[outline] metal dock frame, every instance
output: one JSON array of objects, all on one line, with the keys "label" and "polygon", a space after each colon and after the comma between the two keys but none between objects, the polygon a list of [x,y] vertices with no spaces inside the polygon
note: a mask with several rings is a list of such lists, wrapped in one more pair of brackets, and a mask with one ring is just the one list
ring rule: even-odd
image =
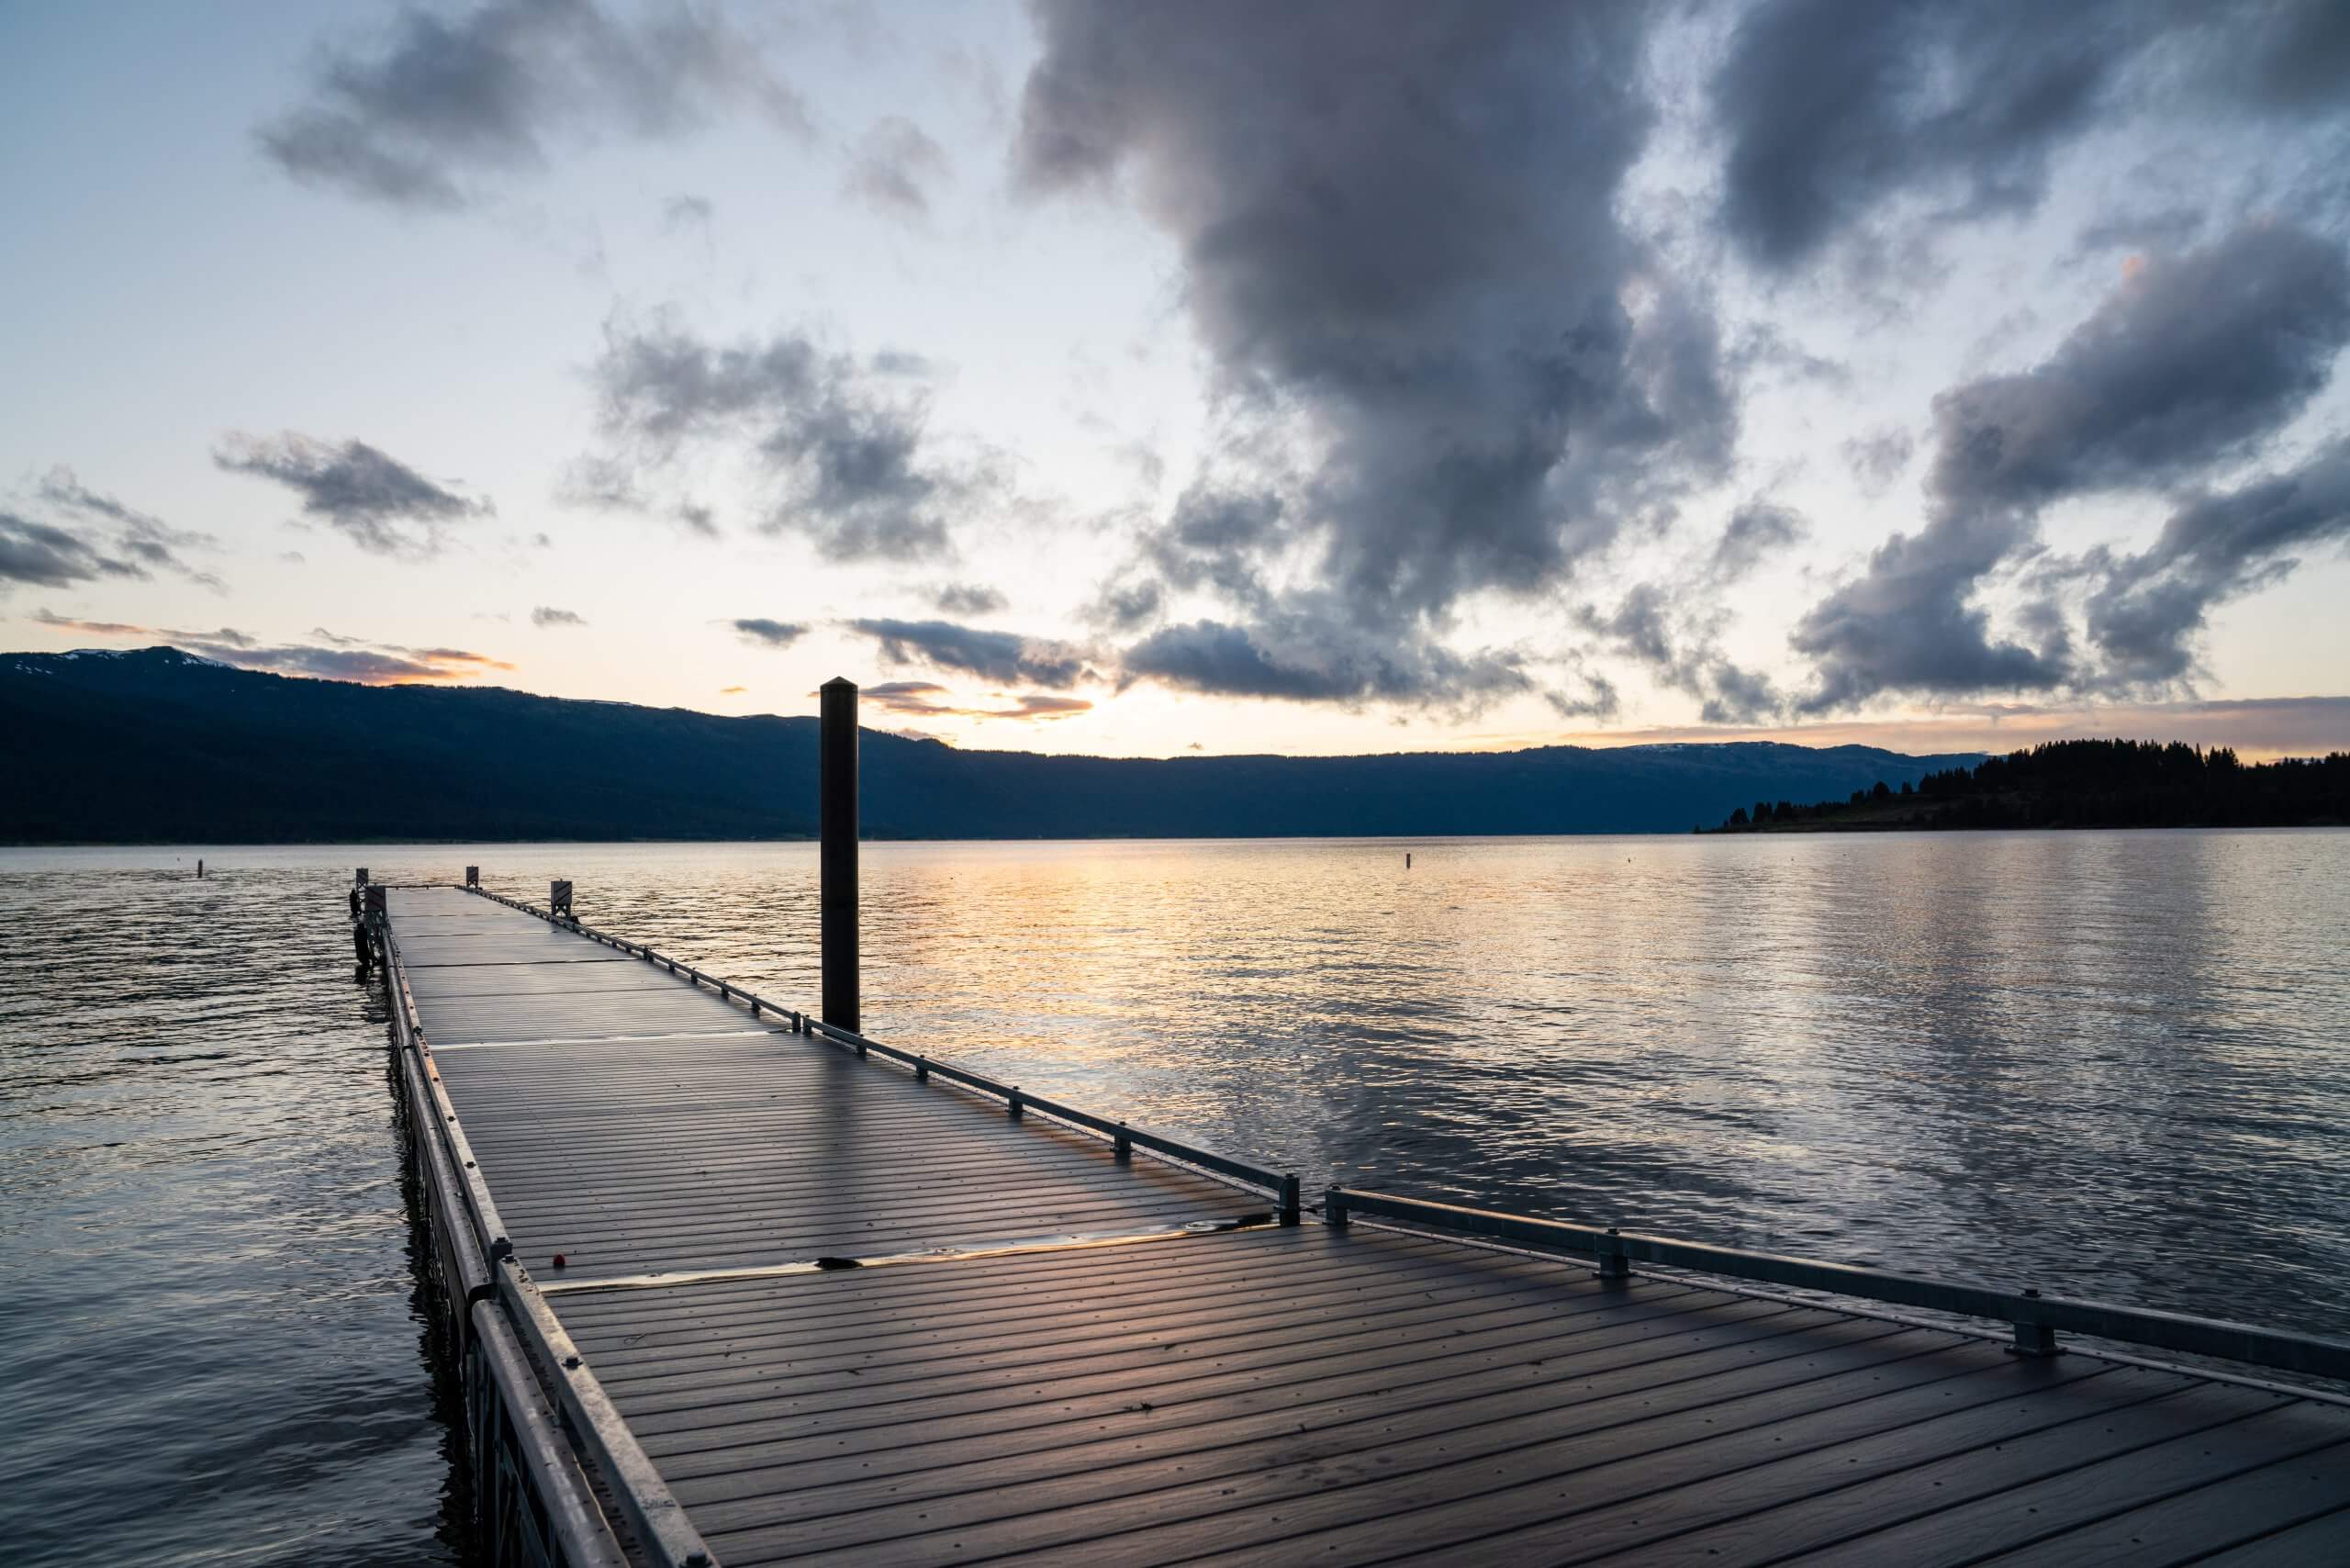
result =
[{"label": "metal dock frame", "polygon": [[[455,1353],[463,1392],[476,1539],[497,1568],[621,1568],[636,1562],[666,1568],[712,1568],[714,1560],[579,1359],[512,1252],[421,1032],[395,934],[380,922],[401,1103],[433,1242],[429,1251],[439,1325]],[[626,1529],[617,1532],[599,1501],[597,1482],[620,1506]],[[591,1482],[583,1454],[599,1473]]]}]

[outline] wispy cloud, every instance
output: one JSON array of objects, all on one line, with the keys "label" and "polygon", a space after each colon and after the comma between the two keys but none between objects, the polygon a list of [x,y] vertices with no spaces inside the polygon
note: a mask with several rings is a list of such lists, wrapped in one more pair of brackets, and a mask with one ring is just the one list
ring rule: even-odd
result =
[{"label": "wispy cloud", "polygon": [[1090,711],[1094,705],[1086,700],[1035,693],[999,698],[1012,705],[992,707],[951,701],[947,688],[933,682],[899,681],[873,684],[861,689],[860,698],[893,713],[923,717],[958,717],[986,720],[1048,721],[1071,717]]},{"label": "wispy cloud", "polygon": [[782,622],[767,618],[752,617],[733,620],[729,623],[744,642],[756,645],[778,649],[788,648],[805,635],[810,628],[805,624]]},{"label": "wispy cloud", "polygon": [[536,606],[532,610],[530,618],[533,625],[542,628],[583,627],[588,624],[584,617],[573,610],[547,606]]},{"label": "wispy cloud", "polygon": [[303,515],[339,531],[363,550],[385,555],[421,559],[440,554],[447,543],[446,525],[495,512],[491,501],[469,498],[369,444],[352,439],[334,444],[288,431],[270,439],[231,432],[215,451],[214,461],[222,470],[266,478],[286,487],[301,498]]},{"label": "wispy cloud", "polygon": [[669,517],[702,532],[716,532],[708,510],[673,490],[694,452],[707,451],[741,460],[767,492],[762,532],[801,534],[831,559],[912,561],[949,554],[949,519],[1000,498],[1006,486],[991,454],[950,449],[929,431],[928,366],[918,357],[890,351],[864,356],[828,349],[802,332],[723,344],[706,342],[665,319],[642,326],[614,319],[590,376],[599,399],[599,446],[575,465],[565,485],[565,499]]},{"label": "wispy cloud", "polygon": [[977,675],[990,680],[1065,689],[1084,678],[1098,678],[1085,650],[1065,642],[966,626],[947,622],[867,618],[848,622],[849,629],[878,641],[883,657],[893,664],[920,663]]},{"label": "wispy cloud", "polygon": [[343,680],[372,685],[461,680],[490,671],[511,671],[516,666],[476,652],[451,647],[418,647],[374,643],[314,628],[310,643],[271,645],[231,627],[205,632],[68,618],[43,610],[31,618],[40,624],[96,635],[153,640],[230,666],[295,676]]},{"label": "wispy cloud", "polygon": [[656,3],[641,20],[622,20],[594,0],[492,0],[453,14],[404,7],[383,34],[363,46],[326,49],[314,61],[308,101],[257,132],[263,154],[291,178],[415,210],[450,210],[471,205],[497,183],[543,170],[556,148],[609,137],[660,141],[691,131],[725,108],[747,106],[798,140],[814,135],[800,96],[770,70],[758,48],[711,6]]},{"label": "wispy cloud", "polygon": [[988,585],[973,583],[949,583],[937,586],[932,590],[933,603],[943,615],[975,616],[991,614],[1007,608],[1007,597],[1000,590]]},{"label": "wispy cloud", "polygon": [[919,220],[929,216],[934,188],[946,180],[951,166],[945,150],[921,128],[903,117],[890,116],[874,123],[855,148],[845,182],[845,193],[886,215]]},{"label": "wispy cloud", "polygon": [[191,563],[182,552],[215,548],[218,542],[208,534],[173,528],[156,517],[83,485],[72,468],[59,465],[45,473],[29,492],[33,507],[65,521],[54,521],[0,508],[0,594],[17,583],[60,587],[107,578],[146,578],[160,569],[218,591],[226,591],[219,577]]}]

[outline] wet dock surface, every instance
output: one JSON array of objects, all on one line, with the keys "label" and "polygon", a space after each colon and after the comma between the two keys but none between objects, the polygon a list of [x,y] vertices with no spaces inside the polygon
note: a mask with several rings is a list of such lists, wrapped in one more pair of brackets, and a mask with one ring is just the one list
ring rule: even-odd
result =
[{"label": "wet dock surface", "polygon": [[389,924],[434,1067],[520,1260],[716,1562],[2329,1562],[2350,1561],[2350,1408],[2279,1390],[2091,1355],[2016,1356],[1991,1339],[1655,1274],[1604,1281],[1588,1266],[1358,1222],[1346,1229],[1272,1225],[1264,1196],[1110,1143],[798,1032],[607,946],[458,889],[390,890]]}]

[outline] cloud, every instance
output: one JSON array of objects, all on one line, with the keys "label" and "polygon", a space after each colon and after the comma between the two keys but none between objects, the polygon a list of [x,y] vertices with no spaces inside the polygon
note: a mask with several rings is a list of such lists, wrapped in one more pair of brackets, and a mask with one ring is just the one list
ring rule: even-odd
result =
[{"label": "cloud", "polygon": [[1005,708],[966,706],[946,701],[947,689],[935,683],[923,681],[897,681],[872,684],[860,689],[860,698],[891,712],[919,716],[1046,721],[1075,716],[1091,711],[1093,703],[1087,700],[1039,694],[1024,694],[1009,700],[1014,705]]},{"label": "cloud", "polygon": [[1847,439],[1839,448],[1863,493],[1873,498],[1882,495],[1906,472],[1915,452],[1916,441],[1908,431],[1897,426],[1888,426]]},{"label": "cloud", "polygon": [[1098,678],[1083,650],[1066,643],[965,626],[936,620],[857,619],[847,623],[852,631],[878,640],[883,658],[894,664],[917,662],[965,672],[1003,684],[1026,683],[1062,690],[1085,678]]},{"label": "cloud", "polygon": [[729,622],[745,643],[777,649],[787,648],[805,635],[809,628],[806,624],[785,622],[767,618],[741,618]]},{"label": "cloud", "polygon": [[972,616],[994,613],[1005,609],[1008,602],[1004,594],[992,587],[979,584],[957,583],[938,586],[933,592],[934,606],[943,614]]},{"label": "cloud", "polygon": [[2027,607],[2036,645],[1995,634],[1975,595],[1991,576],[2039,549],[2038,515],[2048,504],[2089,494],[2171,488],[2254,453],[2322,390],[2350,332],[2350,266],[2339,243],[2285,224],[2250,223],[2198,252],[2139,268],[2041,364],[2023,374],[1990,376],[1949,389],[1935,399],[1936,454],[1927,481],[1930,520],[1917,533],[1894,535],[1872,555],[1864,571],[1806,612],[1792,644],[1815,661],[1818,680],[1802,706],[1814,712],[1852,706],[1887,690],[1953,694],[2054,689],[2081,676],[2053,602]]},{"label": "cloud", "polygon": [[2134,39],[2121,7],[2083,0],[2057,7],[1966,8],[1857,0],[1794,0],[1751,6],[1744,13],[1711,88],[1712,108],[1728,143],[1723,177],[1723,222],[1747,259],[1768,268],[1787,268],[1807,259],[1830,238],[1904,193],[1924,189],[1975,212],[2027,209],[2040,200],[2052,148],[2085,126],[2111,73]]},{"label": "cloud", "polygon": [[35,622],[52,627],[102,635],[119,636],[159,637],[176,643],[199,643],[244,649],[259,646],[256,639],[233,628],[223,627],[210,632],[201,632],[75,619],[60,616],[44,608],[30,617]]},{"label": "cloud", "polygon": [[2260,477],[2228,492],[2199,494],[2172,514],[2148,550],[2131,555],[2093,554],[2087,567],[2099,581],[2087,600],[2087,630],[2106,662],[2098,678],[2120,689],[2161,689],[2184,681],[2193,673],[2196,644],[2212,607],[2286,575],[2295,564],[2291,553],[2350,543],[2350,438],[2338,439],[2292,471]]},{"label": "cloud", "polygon": [[[1722,613],[1656,582],[1634,585],[1610,612],[1585,606],[1577,614],[1578,622],[1616,652],[1646,666],[1662,685],[1698,700],[1701,719],[1707,723],[1747,723],[1781,711],[1785,700],[1766,676],[1735,664],[1718,646]],[[1796,538],[1802,525],[1795,514],[1762,503],[1751,503],[1735,513],[1707,569],[1711,586],[1724,586],[1751,568],[1763,548]]]},{"label": "cloud", "polygon": [[490,670],[512,670],[516,666],[474,651],[448,647],[420,648],[370,643],[317,629],[310,634],[318,643],[263,645],[256,638],[232,628],[204,632],[71,619],[42,610],[32,618],[41,624],[100,635],[158,639],[182,650],[234,667],[375,685],[462,679]]},{"label": "cloud", "polygon": [[76,532],[0,509],[0,593],[19,583],[59,588],[108,577],[139,578],[149,575],[140,564],[107,553],[106,547]]},{"label": "cloud", "polygon": [[438,554],[447,543],[446,524],[495,513],[488,499],[469,499],[370,445],[353,439],[332,444],[288,431],[272,439],[231,432],[213,454],[220,469],[272,479],[299,495],[304,515],[337,529],[364,552],[420,559]]},{"label": "cloud", "polygon": [[706,233],[714,217],[714,206],[708,198],[689,194],[682,194],[667,199],[663,207],[663,227],[670,233],[691,231]]},{"label": "cloud", "polygon": [[1463,655],[1427,640],[1393,642],[1362,633],[1340,617],[1315,619],[1306,601],[1292,601],[1248,627],[1209,620],[1164,626],[1125,649],[1122,656],[1123,682],[1145,680],[1200,693],[1356,706],[1372,700],[1438,707],[1457,712],[1473,711],[1495,700],[1536,689],[1518,655],[1492,650]]},{"label": "cloud", "polygon": [[1014,174],[1030,193],[1129,196],[1180,247],[1185,304],[1230,419],[1259,427],[1253,449],[1223,442],[1102,610],[1112,623],[1140,624],[1151,581],[1209,601],[1220,613],[1160,630],[1129,653],[1128,671],[1196,686],[1335,701],[1452,701],[1527,680],[1505,657],[1452,652],[1443,643],[1454,605],[1470,593],[1542,596],[1635,521],[1662,522],[1689,489],[1725,472],[1737,423],[1711,308],[1624,220],[1624,176],[1644,147],[1652,112],[1642,89],[1646,16],[1639,7],[1348,4],[1132,6],[1049,0],[1036,8],[1044,49],[1024,87]]},{"label": "cloud", "polygon": [[721,689],[720,695],[736,695],[746,694],[749,689],[740,684]]},{"label": "cloud", "polygon": [[2307,404],[2327,383],[2335,356],[2350,338],[2350,264],[2339,241],[2290,225],[2254,221],[2205,248],[2138,269],[2044,364],[2020,375],[1989,377],[1953,388],[1936,398],[1937,453],[1929,486],[1950,507],[2039,506],[2096,490],[2160,486],[2244,452]]},{"label": "cloud", "polygon": [[57,586],[105,577],[145,578],[159,568],[219,592],[226,589],[218,576],[197,567],[182,556],[182,551],[217,548],[218,541],[209,534],[173,528],[160,519],[81,484],[73,469],[58,465],[40,476],[30,495],[39,507],[81,520],[73,524],[53,523],[10,511],[0,511],[0,593],[13,581]]},{"label": "cloud", "polygon": [[193,642],[182,644],[184,650],[235,666],[287,675],[379,685],[464,679],[488,670],[511,670],[513,665],[465,650],[326,647],[301,645],[243,647]]},{"label": "cloud", "polygon": [[1746,8],[1710,89],[1710,107],[1726,148],[1721,181],[1723,226],[1746,260],[1773,272],[1793,269],[1907,202],[1925,206],[1934,221],[2032,211],[2043,199],[2053,158],[2077,137],[2143,111],[2175,126],[2187,115],[2310,118],[2337,113],[2350,101],[2350,45],[2337,0],[2284,0],[2255,7],[2148,6],[2137,0],[2069,0],[2065,6],[1885,4],[1878,0],[1780,0]]},{"label": "cloud", "polygon": [[585,627],[588,623],[584,617],[571,610],[552,607],[537,606],[530,612],[532,625],[543,628],[565,627]]},{"label": "cloud", "polygon": [[651,142],[697,129],[718,108],[748,106],[763,111],[770,122],[805,140],[813,135],[799,96],[769,72],[758,50],[710,8],[655,3],[640,21],[619,20],[592,0],[490,0],[453,16],[404,7],[383,34],[365,47],[324,50],[312,64],[308,102],[256,132],[263,156],[294,179],[411,209],[450,210],[475,203],[486,179],[535,173],[548,165],[550,142],[580,144],[607,136]]},{"label": "cloud", "polygon": [[[603,448],[584,460],[574,476],[574,494],[606,504],[651,511],[650,486],[681,466],[689,448],[716,446],[742,454],[772,489],[764,532],[800,532],[832,560],[921,559],[948,553],[948,518],[986,501],[1001,486],[988,460],[950,454],[928,434],[928,397],[919,359],[889,352],[864,357],[823,349],[807,336],[790,333],[724,346],[703,342],[664,320],[643,328],[608,323],[603,353],[591,370]],[[678,514],[707,528],[709,517],[688,505]]]},{"label": "cloud", "polygon": [[1750,500],[1735,510],[1715,548],[1708,565],[1707,577],[1718,586],[1746,576],[1771,554],[1785,550],[1803,538],[1807,531],[1802,517],[1790,510],[1763,500]]},{"label": "cloud", "polygon": [[854,151],[843,186],[845,193],[887,215],[913,219],[926,218],[931,209],[931,188],[946,179],[951,165],[943,147],[911,120],[891,115],[878,121],[866,132]]}]

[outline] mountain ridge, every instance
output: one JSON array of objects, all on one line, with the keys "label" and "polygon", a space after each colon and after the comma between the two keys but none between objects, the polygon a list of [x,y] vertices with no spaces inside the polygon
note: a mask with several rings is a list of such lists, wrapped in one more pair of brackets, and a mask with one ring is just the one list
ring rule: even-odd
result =
[{"label": "mountain ridge", "polygon": [[[241,670],[169,647],[0,655],[0,734],[18,763],[0,772],[0,841],[25,843],[789,838],[814,833],[817,722],[813,717],[731,717],[603,700],[541,697],[497,687],[367,686]],[[1764,741],[1618,747],[1542,746],[1510,752],[1400,752],[1335,757],[1271,755],[1118,758],[962,749],[867,728],[861,737],[864,825],[872,838],[1363,836],[1688,831],[1756,798],[1832,796],[1975,761],[1980,752],[1915,756],[1863,746],[1813,748]]]}]

